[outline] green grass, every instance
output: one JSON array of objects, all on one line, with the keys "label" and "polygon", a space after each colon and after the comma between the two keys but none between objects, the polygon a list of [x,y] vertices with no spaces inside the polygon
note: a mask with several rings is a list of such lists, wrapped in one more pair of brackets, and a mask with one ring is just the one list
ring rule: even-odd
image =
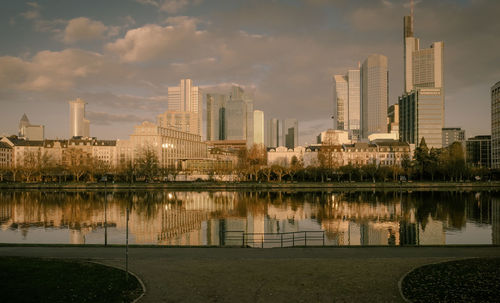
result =
[{"label": "green grass", "polygon": [[131,302],[142,293],[142,288],[136,278],[130,275],[127,283],[125,279],[125,271],[97,264],[81,261],[11,257],[0,257],[0,302]]},{"label": "green grass", "polygon": [[413,302],[500,302],[500,258],[479,258],[475,259],[460,260],[422,266],[409,273],[402,281],[402,289],[404,296]]}]

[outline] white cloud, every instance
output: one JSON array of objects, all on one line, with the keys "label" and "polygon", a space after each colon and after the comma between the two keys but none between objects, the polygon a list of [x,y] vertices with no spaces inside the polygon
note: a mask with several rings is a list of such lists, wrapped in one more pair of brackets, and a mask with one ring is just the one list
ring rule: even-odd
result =
[{"label": "white cloud", "polygon": [[64,37],[63,39],[65,43],[72,43],[84,40],[96,40],[103,39],[105,34],[108,29],[109,28],[99,21],[95,21],[85,17],[78,17],[80,18],[71,19],[66,27],[64,31]]},{"label": "white cloud", "polygon": [[173,17],[167,19],[167,26],[162,26],[151,24],[135,29],[129,30],[124,37],[106,45],[106,49],[119,55],[122,61],[129,62],[140,62],[163,58],[174,60],[180,56],[184,58],[190,54],[200,51],[201,42],[204,41],[204,32],[196,30],[197,20],[189,17]]}]

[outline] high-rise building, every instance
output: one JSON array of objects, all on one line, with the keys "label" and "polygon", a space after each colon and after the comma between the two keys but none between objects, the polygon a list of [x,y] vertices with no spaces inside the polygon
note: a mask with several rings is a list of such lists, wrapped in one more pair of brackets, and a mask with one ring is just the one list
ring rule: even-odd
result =
[{"label": "high-rise building", "polygon": [[442,148],[442,130],[444,122],[444,112],[442,106],[442,94],[440,88],[430,88],[428,89],[422,89],[414,90],[399,97],[399,132],[400,140],[410,144],[419,144],[424,137],[426,144],[429,148]]},{"label": "high-rise building", "polygon": [[90,121],[85,118],[85,108],[86,102],[79,98],[75,99],[77,100],[69,101],[70,107],[70,137],[90,137]]},{"label": "high-rise building", "polygon": [[243,89],[237,86],[233,86],[230,98],[226,103],[225,111],[226,131],[226,140],[246,140],[248,148],[253,145],[253,133],[254,129],[253,122],[254,115],[253,110],[253,101],[251,96],[245,93]]},{"label": "high-rise building", "polygon": [[266,130],[266,146],[269,147],[279,147],[283,143],[279,141],[281,136],[280,127],[280,123],[279,119],[273,118],[267,121]]},{"label": "high-rise building", "polygon": [[334,129],[343,130],[349,131],[349,135],[356,140],[359,139],[360,125],[361,93],[360,86],[361,82],[359,69],[348,70],[347,75],[335,75],[333,78],[333,93],[334,111],[333,115],[335,124]]},{"label": "high-rise building", "polygon": [[481,136],[477,136],[470,138],[466,141],[466,156],[467,162],[471,165],[476,167],[491,168],[491,135],[483,135]]},{"label": "high-rise building", "polygon": [[254,123],[254,144],[257,144],[264,145],[264,136],[265,138],[264,131],[264,112],[260,110],[254,110],[253,125]]},{"label": "high-rise building", "polygon": [[387,133],[387,119],[388,97],[388,62],[387,57],[377,54],[372,54],[363,62],[361,72],[361,85],[362,89],[361,104],[361,134],[362,138],[366,138],[373,133]]},{"label": "high-rise building", "polygon": [[33,141],[43,140],[45,139],[44,134],[44,125],[34,125],[30,124],[28,117],[24,113],[19,124],[19,134],[18,132],[19,137],[25,138],[26,140]]},{"label": "high-rise building", "polygon": [[[420,43],[418,38],[414,37],[414,31],[413,24],[414,18],[412,9],[412,15],[404,17],[404,29],[403,33],[404,43],[404,95],[399,98],[400,102],[400,112],[404,111],[400,100],[403,100],[404,105],[410,105],[415,107],[405,107],[404,112],[401,117],[409,120],[400,121],[400,138],[403,140],[417,140],[418,136],[418,141],[407,141],[408,143],[419,144],[422,137],[424,137],[428,146],[438,148],[442,147],[442,129],[444,126],[444,99],[443,54],[444,46],[443,42],[435,42],[427,49],[420,49]],[[411,133],[419,135],[416,137],[407,135]],[[406,129],[406,127],[412,127],[416,129]],[[409,98],[412,94],[415,98]],[[413,117],[407,116],[413,113]],[[409,99],[413,99],[410,103]]]},{"label": "high-rise building", "polygon": [[463,144],[465,140],[465,130],[460,129],[462,128],[458,128],[454,127],[456,128],[443,128],[442,131],[442,137],[443,135],[442,142],[442,147],[447,147],[453,143],[455,142],[459,142]]},{"label": "high-rise building", "polygon": [[286,147],[292,149],[299,145],[298,140],[298,123],[297,119],[284,119],[282,125],[283,126],[282,133],[283,137],[282,141]]},{"label": "high-rise building", "polygon": [[207,106],[207,116],[206,120],[207,134],[206,141],[226,140],[226,126],[225,124],[226,120],[225,113],[226,109],[227,95],[221,94],[206,94]]},{"label": "high-rise building", "polygon": [[[183,122],[196,123],[185,127],[180,125],[178,129],[188,129],[191,134],[202,135],[201,127],[202,129],[202,96],[201,91],[198,86],[194,86],[191,79],[181,79],[179,86],[172,87],[168,87],[168,111],[173,112],[186,112],[193,113],[197,119],[184,119]],[[173,125],[174,123],[165,120],[166,125]]]},{"label": "high-rise building", "polygon": [[157,116],[157,125],[158,125],[164,128],[172,128],[183,132],[187,132],[195,135],[198,130],[199,124],[199,117],[198,113],[189,112],[181,111],[170,111],[168,110],[163,113]]},{"label": "high-rise building", "polygon": [[500,81],[491,87],[491,130],[492,134],[491,143],[491,151],[492,153],[491,158],[492,164],[492,168],[496,169],[500,169]]},{"label": "high-rise building", "polygon": [[399,104],[396,103],[388,107],[387,116],[388,126],[388,130],[387,128],[388,133],[395,132],[399,133]]}]

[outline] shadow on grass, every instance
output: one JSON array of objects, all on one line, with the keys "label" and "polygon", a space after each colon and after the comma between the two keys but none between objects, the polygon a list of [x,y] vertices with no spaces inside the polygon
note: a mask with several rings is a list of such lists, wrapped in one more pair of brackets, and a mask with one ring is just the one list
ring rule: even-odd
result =
[{"label": "shadow on grass", "polygon": [[81,261],[14,257],[0,257],[0,284],[1,302],[131,302],[142,294],[143,290],[139,282],[134,276],[129,275],[127,283],[124,271],[98,264]]}]

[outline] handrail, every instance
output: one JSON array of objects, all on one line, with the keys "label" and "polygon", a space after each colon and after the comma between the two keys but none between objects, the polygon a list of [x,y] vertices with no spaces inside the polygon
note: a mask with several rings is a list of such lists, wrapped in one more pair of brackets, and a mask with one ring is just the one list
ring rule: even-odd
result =
[{"label": "handrail", "polygon": [[[264,248],[265,244],[271,244],[271,247],[276,247],[295,246],[296,244],[304,246],[308,246],[308,242],[315,241],[313,242],[321,241],[323,246],[325,246],[325,231],[300,231],[294,232],[272,233],[267,232],[261,233],[249,233],[242,231],[232,230],[234,231],[223,231],[221,234],[224,238],[223,244],[227,241],[236,241],[241,244],[242,247],[259,247]],[[280,244],[278,245],[272,245],[274,244]]]}]

